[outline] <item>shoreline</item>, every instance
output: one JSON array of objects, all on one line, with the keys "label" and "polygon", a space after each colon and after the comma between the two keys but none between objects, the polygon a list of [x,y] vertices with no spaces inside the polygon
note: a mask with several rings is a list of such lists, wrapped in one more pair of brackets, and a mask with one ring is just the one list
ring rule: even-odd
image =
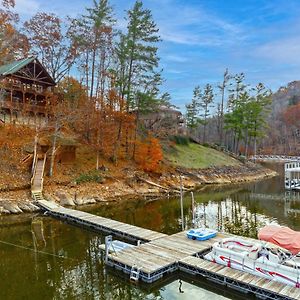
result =
[{"label": "shoreline", "polygon": [[[154,198],[160,198],[170,195],[178,195],[180,192],[180,175],[182,178],[183,192],[194,191],[213,185],[226,185],[258,181],[267,178],[278,176],[277,172],[266,168],[260,165],[251,163],[247,163],[240,166],[234,167],[215,167],[204,169],[191,169],[177,168],[172,171],[160,176],[143,173],[133,174],[124,178],[114,178],[102,183],[95,183],[75,184],[70,182],[58,183],[50,183],[46,181],[43,192],[45,199],[56,202],[63,206],[75,207],[126,200],[142,198],[149,199]],[[29,188],[25,189],[15,187],[11,190],[0,191],[0,215],[5,215],[37,212],[40,209],[36,206],[31,198],[31,192]]]}]

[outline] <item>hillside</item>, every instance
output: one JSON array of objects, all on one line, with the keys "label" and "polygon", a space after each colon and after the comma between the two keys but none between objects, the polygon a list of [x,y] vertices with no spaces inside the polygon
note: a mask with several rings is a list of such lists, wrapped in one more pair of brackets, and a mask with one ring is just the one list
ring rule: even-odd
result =
[{"label": "hillside", "polygon": [[[275,175],[274,173],[259,166],[249,163],[244,164],[225,154],[216,150],[193,143],[186,145],[178,144],[171,142],[168,148],[164,153],[164,158],[155,172],[145,172],[140,165],[129,159],[119,160],[117,164],[101,155],[99,163],[100,169],[96,171],[96,154],[94,149],[88,145],[77,142],[76,147],[76,157],[74,161],[67,163],[61,163],[59,159],[54,166],[54,176],[44,176],[44,193],[47,198],[59,202],[63,205],[81,205],[107,201],[113,201],[130,198],[151,197],[168,193],[178,193],[181,177],[185,189],[196,189],[201,185],[210,183],[221,184],[233,183],[253,180]],[[25,212],[23,203],[30,203],[31,199],[30,187],[31,169],[32,160],[26,160],[28,156],[32,158],[33,144],[35,131],[25,126],[0,126],[0,154],[1,158],[0,169],[1,174],[0,181],[0,214]]]},{"label": "hillside", "polygon": [[[300,81],[294,81],[287,84],[287,86],[281,88],[272,95],[272,102],[270,112],[270,116],[267,123],[268,126],[266,135],[261,142],[260,152],[268,154],[271,153],[281,154],[298,155],[300,143],[299,136],[299,127],[297,115],[297,106],[300,102]],[[287,111],[289,112],[289,116],[287,115]]]},{"label": "hillside", "polygon": [[272,96],[271,115],[274,117],[281,113],[289,106],[297,104],[300,102],[300,81],[293,81],[289,83],[288,82],[287,86],[279,88]]},{"label": "hillside", "polygon": [[187,145],[175,145],[172,151],[165,153],[166,159],[173,165],[181,167],[197,169],[202,169],[211,167],[222,166],[238,166],[242,164],[235,159],[222,152],[217,151],[217,150],[194,143],[191,143]]}]

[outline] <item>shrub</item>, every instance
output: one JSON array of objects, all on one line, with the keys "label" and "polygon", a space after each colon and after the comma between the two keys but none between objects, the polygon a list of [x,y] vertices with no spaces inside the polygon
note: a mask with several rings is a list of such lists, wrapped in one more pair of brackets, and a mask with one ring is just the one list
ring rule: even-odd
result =
[{"label": "shrub", "polygon": [[76,184],[79,184],[87,182],[94,182],[101,183],[103,182],[103,178],[99,172],[100,171],[95,170],[87,173],[83,173],[78,176],[75,180]]},{"label": "shrub", "polygon": [[171,139],[173,141],[178,145],[189,145],[190,141],[189,137],[185,136],[181,136],[177,135],[179,136],[172,136]]},{"label": "shrub", "polygon": [[158,169],[159,165],[163,158],[163,154],[160,143],[159,142],[156,138],[150,137],[143,141],[137,141],[136,144],[136,149],[135,160],[141,167],[144,171],[151,172],[156,172]]}]

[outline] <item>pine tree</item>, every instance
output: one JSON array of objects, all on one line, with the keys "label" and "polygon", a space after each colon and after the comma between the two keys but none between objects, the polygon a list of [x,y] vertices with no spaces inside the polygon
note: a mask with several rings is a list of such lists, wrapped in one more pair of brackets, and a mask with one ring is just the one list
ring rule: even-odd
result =
[{"label": "pine tree", "polygon": [[256,156],[257,146],[257,140],[265,135],[265,130],[267,127],[267,121],[268,115],[270,111],[271,99],[271,91],[267,89],[261,82],[254,89],[255,93],[254,97],[252,101],[250,110],[252,118],[251,123],[251,127],[249,131],[249,136],[253,139],[254,145],[254,153]]},{"label": "pine tree", "polygon": [[201,98],[200,107],[202,111],[201,117],[202,117],[203,131],[203,138],[202,142],[205,143],[206,141],[206,134],[207,120],[210,115],[210,109],[212,106],[212,105],[214,98],[214,94],[212,86],[209,84],[207,84],[204,89],[204,91]]},{"label": "pine tree", "polygon": [[[136,130],[138,130],[139,119],[141,114],[150,110],[159,104],[158,97],[158,88],[162,81],[160,72],[157,71],[159,59],[157,55],[157,44],[160,40],[158,33],[158,29],[152,17],[150,9],[144,9],[141,1],[136,1],[132,9],[127,12],[127,18],[128,24],[126,33],[120,35],[120,39],[117,48],[117,55],[119,63],[119,76],[117,80],[122,97],[126,99],[126,111],[135,110],[136,114]],[[128,137],[127,135],[126,149],[129,153]],[[136,131],[134,139],[136,141],[137,133]],[[134,143],[133,156],[135,152],[135,145]]]},{"label": "pine tree", "polygon": [[122,37],[123,47],[125,47],[122,52],[126,59],[127,67],[125,70],[125,82],[127,101],[127,111],[131,108],[136,108],[138,99],[135,97],[138,91],[144,93],[149,92],[148,85],[156,76],[154,82],[160,83],[157,79],[158,74],[156,70],[159,60],[157,54],[158,49],[156,45],[160,40],[158,33],[158,29],[154,21],[153,22],[151,11],[148,9],[144,9],[141,1],[136,1],[132,9],[127,12],[128,25],[127,26],[127,33]]},{"label": "pine tree", "polygon": [[70,35],[78,47],[81,53],[81,69],[83,72],[83,76],[85,79],[85,84],[88,90],[90,99],[96,96],[103,97],[104,94],[105,82],[110,64],[110,58],[112,55],[112,48],[113,26],[115,21],[112,8],[107,0],[93,0],[93,6],[86,9],[87,14],[73,20]]},{"label": "pine tree", "polygon": [[186,120],[188,128],[192,130],[196,128],[199,124],[199,115],[200,103],[202,95],[201,91],[200,86],[196,86],[193,91],[193,97],[191,103],[187,104],[186,107]]},{"label": "pine tree", "polygon": [[219,89],[221,93],[221,102],[219,106],[218,107],[218,126],[219,138],[219,142],[220,146],[222,146],[224,141],[224,112],[225,100],[225,96],[226,88],[231,77],[231,76],[228,71],[228,69],[226,69],[224,73],[223,78],[222,84],[218,86]]},{"label": "pine tree", "polygon": [[230,94],[227,105],[228,109],[228,113],[225,117],[225,124],[224,128],[230,131],[232,136],[231,141],[232,139],[231,150],[237,153],[239,145],[240,139],[242,138],[243,126],[242,122],[243,118],[243,109],[242,107],[244,102],[246,102],[249,96],[246,90],[247,86],[244,82],[245,77],[244,73],[239,73],[241,74],[236,74],[233,78],[234,82],[231,84],[233,88],[229,89]]}]

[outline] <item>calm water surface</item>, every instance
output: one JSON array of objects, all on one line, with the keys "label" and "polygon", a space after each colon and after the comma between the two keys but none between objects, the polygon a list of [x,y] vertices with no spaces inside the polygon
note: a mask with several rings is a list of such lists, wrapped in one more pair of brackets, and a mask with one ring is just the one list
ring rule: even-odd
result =
[{"label": "calm water surface", "polygon": [[[50,218],[38,215],[1,217],[0,222],[0,299],[132,299],[238,299],[250,299],[243,295],[201,279],[197,280],[182,274],[177,274],[151,286],[130,284],[128,278],[119,273],[104,266],[102,253],[98,250],[100,245],[104,240],[104,236],[78,228]],[[221,187],[212,186],[195,194],[195,220],[196,226],[204,225],[222,230],[249,236],[255,236],[258,228],[270,223],[276,223],[288,226],[296,230],[300,230],[300,194],[288,194],[284,192],[282,176],[250,184]],[[143,200],[101,205],[86,208],[86,210],[95,214],[169,234],[175,233],[181,230],[179,198],[168,198],[152,201]],[[184,201],[184,212],[186,229],[192,227],[192,217],[191,194],[186,194]]]}]

